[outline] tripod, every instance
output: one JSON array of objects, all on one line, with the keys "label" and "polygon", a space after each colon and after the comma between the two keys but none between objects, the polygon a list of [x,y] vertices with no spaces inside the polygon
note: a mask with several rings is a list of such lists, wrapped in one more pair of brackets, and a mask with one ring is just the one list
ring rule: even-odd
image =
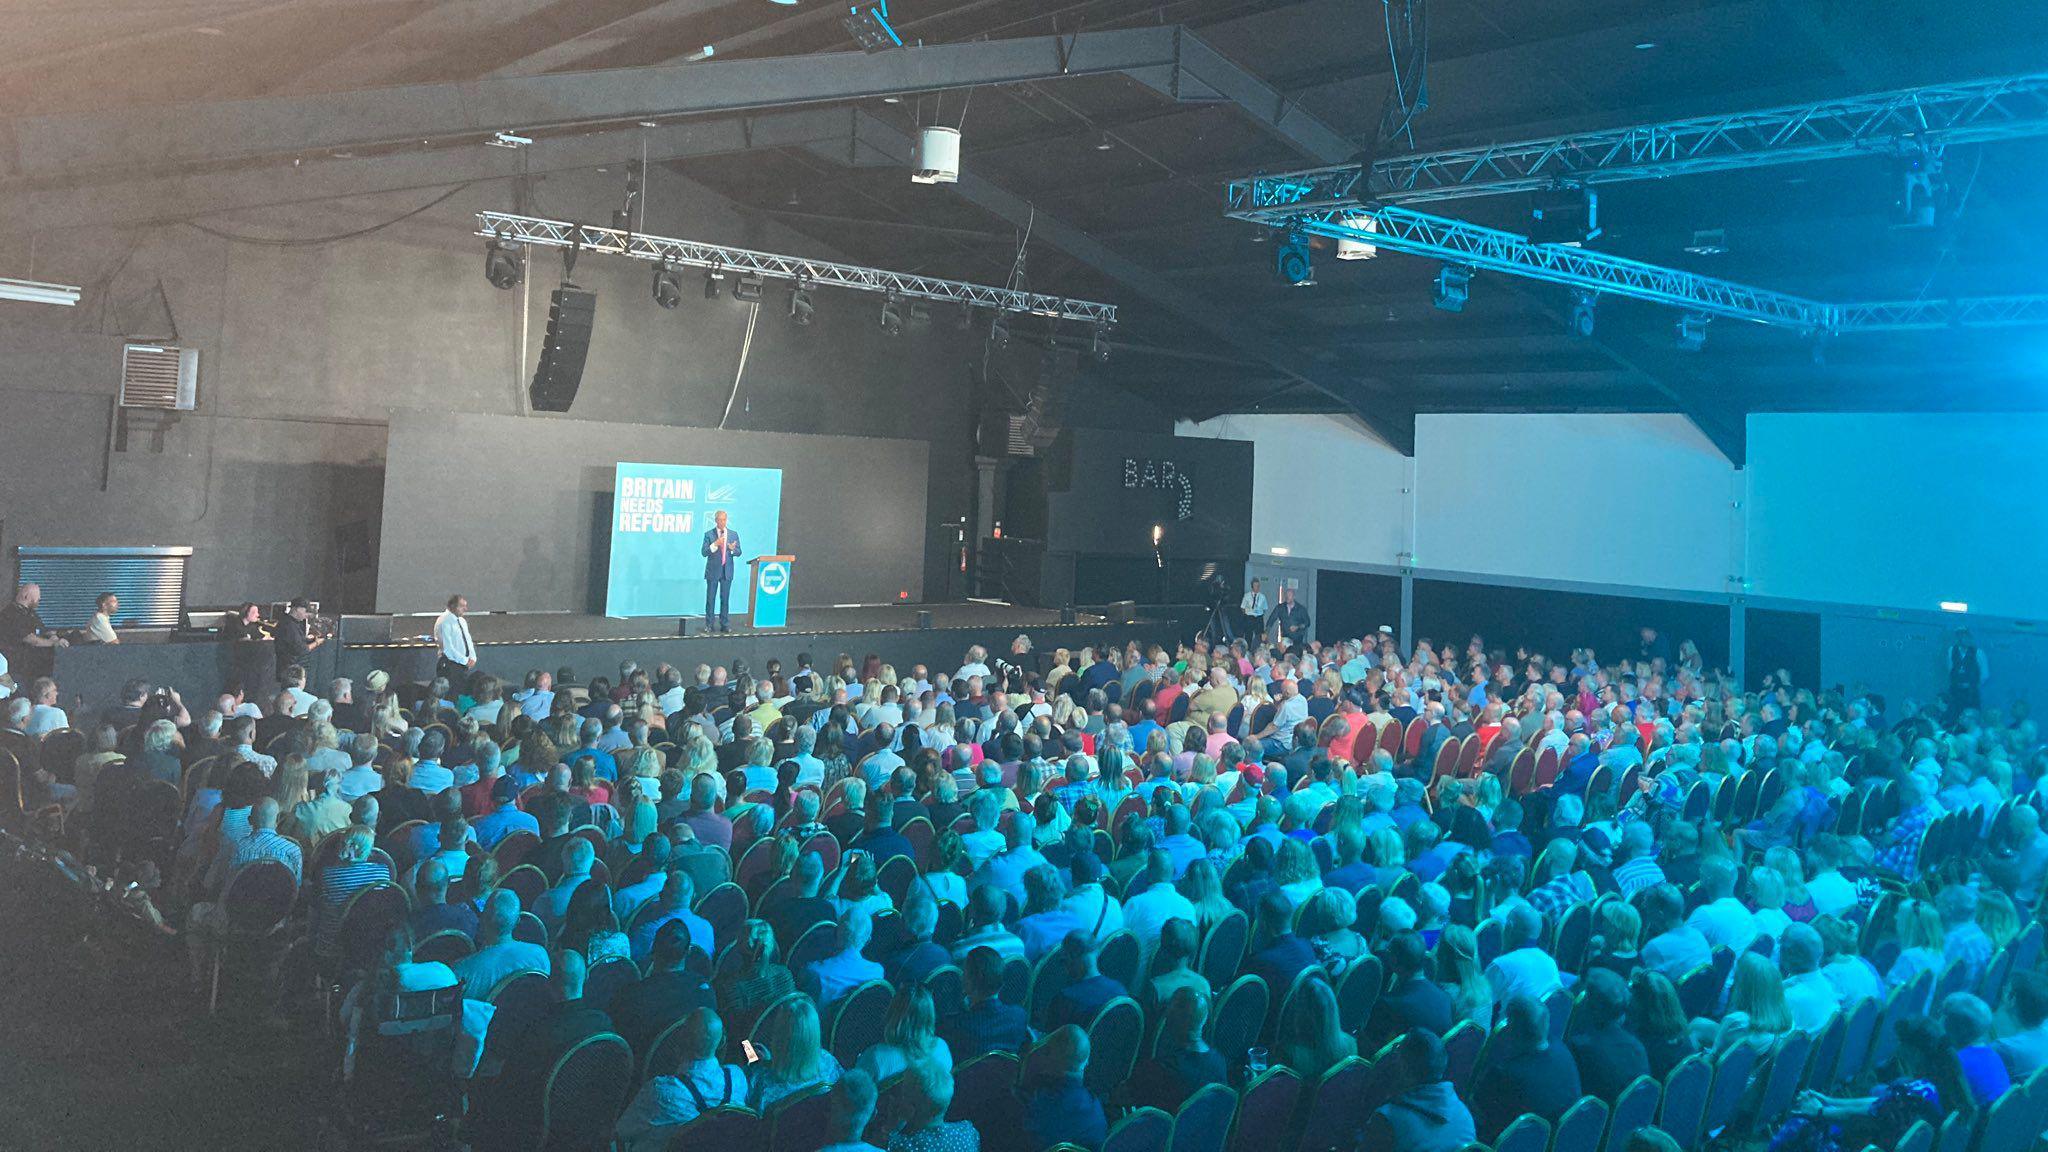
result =
[{"label": "tripod", "polygon": [[1212,646],[1219,644],[1228,645],[1235,640],[1224,598],[1212,598],[1205,621],[1198,634],[1208,639]]}]

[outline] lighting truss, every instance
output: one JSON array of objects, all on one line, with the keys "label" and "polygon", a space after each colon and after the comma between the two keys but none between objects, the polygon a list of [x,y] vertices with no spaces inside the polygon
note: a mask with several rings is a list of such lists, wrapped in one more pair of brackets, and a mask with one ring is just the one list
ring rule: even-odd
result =
[{"label": "lighting truss", "polygon": [[2048,295],[2002,296],[1860,303],[1841,306],[1837,331],[1848,332],[1911,331],[1959,327],[1982,328],[2048,324]]},{"label": "lighting truss", "polygon": [[1449,263],[1685,308],[1693,311],[1804,330],[1832,331],[1836,323],[1836,305],[1566,245],[1536,244],[1516,234],[1399,207],[1361,208],[1354,203],[1345,207],[1304,210],[1297,207],[1231,212],[1234,217],[1342,240],[1348,239]]},{"label": "lighting truss", "polygon": [[478,212],[478,236],[509,243],[565,248],[708,269],[800,283],[806,287],[829,286],[893,295],[910,300],[938,300],[1057,319],[1114,325],[1117,317],[1116,305],[799,257],[783,255],[589,225],[495,212]]},{"label": "lighting truss", "polygon": [[1867,155],[1875,155],[2048,135],[2048,71],[2011,77],[1918,87],[1794,105],[1385,158],[1368,171],[1356,164],[1253,177],[1230,184],[1229,199],[1234,208],[1350,199],[1386,204],[1416,203],[1520,192],[1566,185],[1580,186]]}]

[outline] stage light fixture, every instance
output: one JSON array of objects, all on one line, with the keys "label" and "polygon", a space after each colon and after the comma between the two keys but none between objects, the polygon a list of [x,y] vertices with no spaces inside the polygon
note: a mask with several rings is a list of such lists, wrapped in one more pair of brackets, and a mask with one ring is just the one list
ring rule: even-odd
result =
[{"label": "stage light fixture", "polygon": [[892,292],[885,297],[880,316],[880,327],[885,334],[892,337],[900,336],[904,327],[904,317],[901,299],[896,293]]},{"label": "stage light fixture", "polygon": [[1943,174],[1943,156],[1938,150],[1925,149],[1908,152],[1896,158],[1895,177],[1901,184],[1895,207],[1894,227],[1907,229],[1932,229],[1940,220],[1949,189]]},{"label": "stage light fixture", "polygon": [[1314,283],[1309,243],[1306,236],[1297,232],[1290,232],[1275,249],[1275,274],[1285,283],[1295,286],[1308,286]]},{"label": "stage light fixture", "polygon": [[1474,271],[1468,266],[1445,264],[1439,268],[1433,287],[1432,301],[1435,307],[1441,310],[1461,314],[1469,298],[1469,287]]},{"label": "stage light fixture", "polygon": [[662,309],[673,310],[680,306],[682,294],[681,270],[671,264],[663,263],[655,267],[653,275],[652,294],[654,300]]},{"label": "stage light fixture", "polygon": [[614,209],[612,216],[612,226],[615,231],[632,232],[632,216],[630,210],[625,208]]},{"label": "stage light fixture", "polygon": [[1535,244],[1554,244],[1578,247],[1602,234],[1597,221],[1597,194],[1586,188],[1541,189],[1532,194],[1528,238]]},{"label": "stage light fixture", "polygon": [[963,304],[956,309],[954,324],[956,329],[963,332],[971,330],[973,322],[974,312],[971,306]]},{"label": "stage light fixture", "polygon": [[813,322],[814,304],[809,284],[799,279],[792,287],[789,300],[789,314],[794,323],[800,326],[808,326]]},{"label": "stage light fixture", "polygon": [[487,241],[486,248],[485,273],[488,281],[499,290],[509,290],[518,286],[523,278],[523,256],[519,247],[495,238]]},{"label": "stage light fixture", "polygon": [[740,277],[734,284],[732,290],[733,298],[738,301],[751,303],[758,302],[763,298],[764,282],[760,275],[750,273]]},{"label": "stage light fixture", "polygon": [[889,23],[887,0],[872,0],[872,2],[851,4],[842,19],[843,26],[864,51],[871,53],[902,47],[902,39]]},{"label": "stage light fixture", "polygon": [[1713,317],[1704,313],[1687,313],[1676,323],[1676,347],[1685,351],[1696,352],[1702,349],[1707,333],[1707,327]]},{"label": "stage light fixture", "polygon": [[1010,342],[1011,334],[1007,319],[1007,314],[998,311],[992,319],[989,335],[990,342],[997,348],[1006,348]]},{"label": "stage light fixture", "polygon": [[1712,229],[1710,230],[1695,230],[1691,241],[1683,250],[1689,254],[1700,256],[1724,255],[1728,251],[1726,229]]},{"label": "stage light fixture", "polygon": [[705,300],[715,300],[719,298],[723,274],[718,268],[712,268],[704,273],[704,287],[703,292]]},{"label": "stage light fixture", "polygon": [[1588,289],[1577,288],[1572,291],[1572,303],[1568,323],[1568,332],[1576,338],[1589,339],[1594,335],[1596,319],[1595,312],[1598,294]]},{"label": "stage light fixture", "polygon": [[1106,362],[1110,359],[1109,331],[1107,325],[1097,324],[1092,331],[1090,345],[1090,354],[1099,362]]},{"label": "stage light fixture", "polygon": [[907,310],[907,320],[910,327],[915,328],[928,328],[932,319],[929,302],[920,299],[911,301]]}]

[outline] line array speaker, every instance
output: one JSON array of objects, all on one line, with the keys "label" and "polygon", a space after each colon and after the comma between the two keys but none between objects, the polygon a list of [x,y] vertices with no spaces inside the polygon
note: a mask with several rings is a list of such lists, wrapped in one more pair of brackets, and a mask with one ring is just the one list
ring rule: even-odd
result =
[{"label": "line array speaker", "polygon": [[596,294],[571,286],[563,286],[552,293],[544,343],[530,390],[531,407],[536,411],[567,412],[579,388],[594,323]]}]

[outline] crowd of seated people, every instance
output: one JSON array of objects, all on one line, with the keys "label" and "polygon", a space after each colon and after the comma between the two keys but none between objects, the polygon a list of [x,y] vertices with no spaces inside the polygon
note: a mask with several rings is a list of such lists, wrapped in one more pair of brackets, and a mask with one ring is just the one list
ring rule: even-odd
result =
[{"label": "crowd of seated people", "polygon": [[[1234,1130],[1238,1146],[1451,1151],[1470,1145],[1593,1152],[1611,1123],[1632,1152],[1699,1147],[1714,1137],[1766,1136],[1790,1152],[1897,1146],[1920,1125],[2035,1133],[2048,1109],[2048,985],[2034,913],[2048,875],[2041,738],[2027,715],[1889,706],[1869,693],[1773,686],[1747,693],[1685,648],[1622,661],[1419,644],[1405,656],[1385,637],[1330,645],[1145,648],[965,655],[949,675],[841,656],[830,666],[635,667],[584,682],[567,669],[406,686],[380,673],[312,695],[301,674],[260,705],[230,691],[199,715],[141,685],[126,724],[32,736],[18,704],[0,733],[29,809],[103,868],[160,867],[159,900],[187,935],[198,985],[253,936],[280,942],[247,977],[250,999],[304,1028],[339,1012],[352,1038],[341,1097],[372,1113],[390,1098],[360,1087],[393,1063],[446,1082],[474,1147],[535,1147],[573,1128],[633,1152],[754,1131],[784,1147],[946,1152],[1164,1148],[1167,1117]],[[277,931],[245,932],[257,876],[284,890]]]}]

